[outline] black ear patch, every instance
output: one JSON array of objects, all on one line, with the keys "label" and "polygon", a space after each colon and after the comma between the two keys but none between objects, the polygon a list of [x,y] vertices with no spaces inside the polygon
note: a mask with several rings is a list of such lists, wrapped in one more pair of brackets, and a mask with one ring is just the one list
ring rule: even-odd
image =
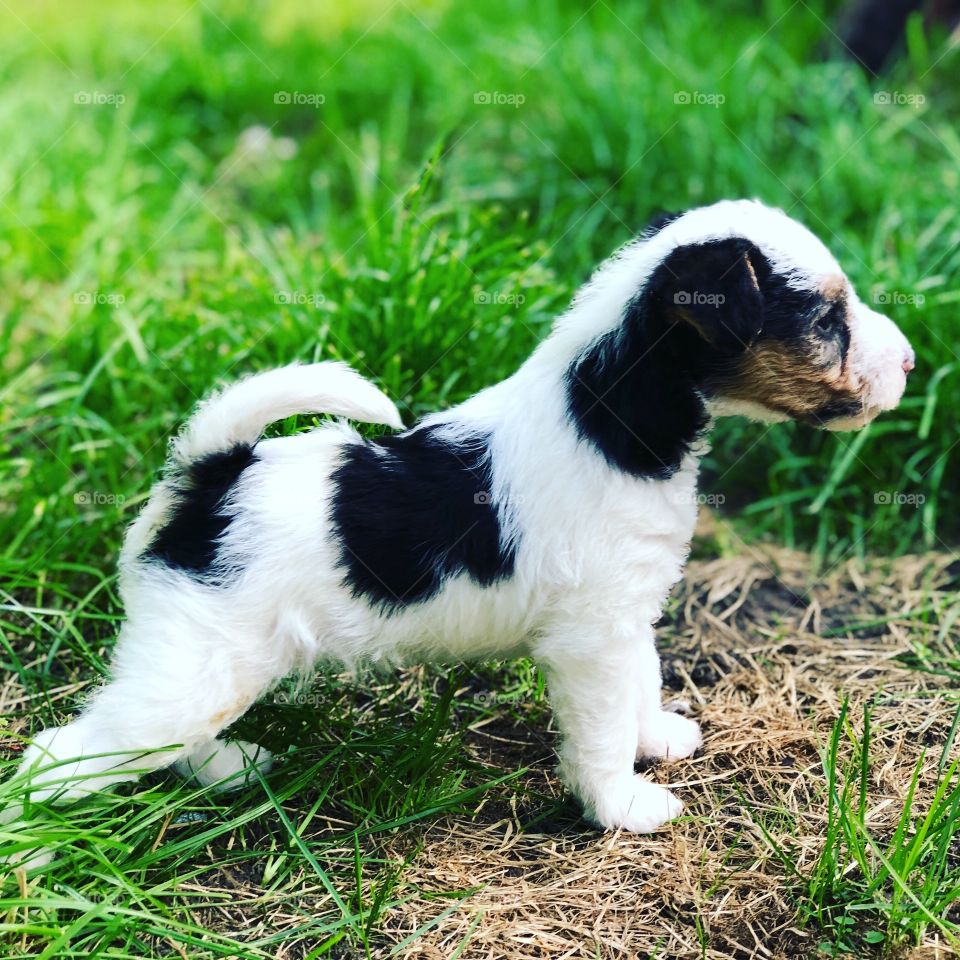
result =
[{"label": "black ear patch", "polygon": [[479,435],[464,443],[455,443],[437,435],[435,429],[427,428],[396,436],[385,436],[373,442],[347,445],[341,465],[333,472],[332,516],[346,582],[357,595],[389,612],[434,597],[447,579],[465,573],[480,586],[489,586],[514,572],[515,546],[502,547],[498,507],[491,500],[492,477],[487,438]]},{"label": "black ear patch", "polygon": [[662,262],[626,308],[620,325],[595,342],[571,364],[566,373],[567,411],[580,437],[593,444],[612,467],[636,476],[663,480],[673,475],[709,422],[703,398],[708,379],[733,365],[759,332],[763,321],[763,301],[750,256],[761,256],[747,240],[734,238],[678,247]]},{"label": "black ear patch", "polygon": [[689,372],[668,344],[656,345],[645,328],[644,316],[649,310],[648,297],[643,296],[629,308],[620,328],[605,335],[568,368],[566,382],[568,413],[580,437],[594,445],[611,467],[633,475],[655,479],[666,479],[673,475],[699,434],[706,428],[708,417]]},{"label": "black ear patch", "polygon": [[740,237],[679,246],[658,266],[649,282],[654,308],[667,316],[671,315],[692,324],[701,337],[719,349],[732,349],[735,353],[755,340],[763,326],[764,301],[754,263],[765,259],[751,242]]}]

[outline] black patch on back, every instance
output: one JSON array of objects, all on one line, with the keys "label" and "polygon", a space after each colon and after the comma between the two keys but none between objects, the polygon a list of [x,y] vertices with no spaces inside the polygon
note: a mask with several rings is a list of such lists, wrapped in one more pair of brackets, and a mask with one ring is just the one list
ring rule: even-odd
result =
[{"label": "black patch on back", "polygon": [[[758,335],[763,320],[761,301],[744,256],[760,254],[747,240],[733,238],[678,247],[664,260],[626,308],[620,325],[596,341],[567,369],[566,382],[568,413],[580,437],[592,443],[613,468],[638,476],[664,480],[672,476],[709,422],[704,401],[711,379],[732,370],[748,344]],[[679,310],[689,319],[677,319]]]},{"label": "black patch on back", "polygon": [[203,578],[210,574],[216,556],[218,541],[232,520],[232,515],[223,511],[223,502],[244,471],[258,459],[249,444],[237,444],[228,451],[211,454],[194,461],[177,481],[176,503],[170,519],[157,533],[143,556]]},{"label": "black patch on back", "polygon": [[497,506],[490,501],[492,481],[487,438],[479,435],[468,443],[455,444],[436,436],[436,428],[424,428],[407,434],[385,436],[373,442],[360,442],[347,446],[342,462],[333,473],[332,521],[339,541],[346,582],[354,593],[389,612],[434,597],[446,579],[465,573],[483,587],[513,575],[515,547],[502,548]]}]

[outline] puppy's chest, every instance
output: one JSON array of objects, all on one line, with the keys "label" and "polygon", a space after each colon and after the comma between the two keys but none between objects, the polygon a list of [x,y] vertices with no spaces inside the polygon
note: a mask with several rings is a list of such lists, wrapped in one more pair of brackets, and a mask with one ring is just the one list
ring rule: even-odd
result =
[{"label": "puppy's chest", "polygon": [[610,547],[630,548],[643,555],[651,550],[669,552],[674,548],[682,552],[691,538],[697,519],[699,501],[694,471],[685,471],[666,481],[638,481],[618,487],[597,501],[598,507],[593,513],[587,512],[586,519],[596,538],[607,542]]},{"label": "puppy's chest", "polygon": [[688,553],[697,515],[697,497],[692,479],[675,485],[667,483],[628,485],[584,504],[550,524],[539,525],[532,535],[522,537],[517,558],[517,567],[529,571],[532,580],[540,570],[543,580],[562,596],[570,590],[583,591],[588,595],[637,593],[662,598],[679,578]]}]

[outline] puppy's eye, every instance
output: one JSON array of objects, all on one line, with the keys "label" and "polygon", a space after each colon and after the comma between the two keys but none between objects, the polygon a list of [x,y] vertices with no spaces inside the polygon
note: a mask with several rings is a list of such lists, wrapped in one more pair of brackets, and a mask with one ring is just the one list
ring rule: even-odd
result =
[{"label": "puppy's eye", "polygon": [[841,328],[845,321],[845,309],[843,303],[834,303],[814,321],[814,331],[822,336],[829,336],[838,332]]}]

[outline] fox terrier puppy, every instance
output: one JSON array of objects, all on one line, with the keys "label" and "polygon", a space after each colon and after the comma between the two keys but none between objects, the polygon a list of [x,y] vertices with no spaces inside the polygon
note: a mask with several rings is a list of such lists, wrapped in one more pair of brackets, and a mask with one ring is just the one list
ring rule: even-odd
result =
[{"label": "fox terrier puppy", "polygon": [[[559,731],[560,774],[591,820],[603,827],[648,833],[681,814],[681,800],[634,771],[637,757],[690,757],[702,744],[697,722],[664,709],[653,627],[685,561],[696,519],[698,462],[714,417],[736,415],[766,422],[793,420],[832,430],[859,429],[900,401],[915,355],[897,326],[862,303],[831,253],[810,231],[781,212],[754,201],[726,201],[660,220],[602,264],[528,360],[509,378],[405,430],[394,403],[347,366],[333,362],[288,366],[244,379],[202,403],[174,443],[165,477],[128,533],[119,562],[126,617],[114,651],[111,674],[68,725],[39,732],[23,757],[33,799],[70,799],[172,763],[205,784],[267,768],[269,756],[255,745],[218,737],[279,679],[318,667],[531,656],[544,672]],[[262,440],[266,425],[300,412],[342,416],[296,436]],[[387,425],[397,432],[366,441],[345,420]]]}]

